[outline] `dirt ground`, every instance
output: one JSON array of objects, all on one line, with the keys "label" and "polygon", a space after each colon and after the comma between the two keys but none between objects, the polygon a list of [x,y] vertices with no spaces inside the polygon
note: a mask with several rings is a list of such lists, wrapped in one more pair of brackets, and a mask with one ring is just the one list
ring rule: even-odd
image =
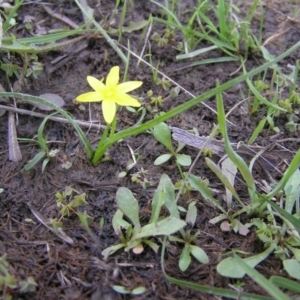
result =
[{"label": "dirt ground", "polygon": [[[119,251],[104,262],[100,251],[118,242],[111,225],[116,208],[115,194],[118,187],[125,186],[133,191],[142,209],[142,219],[150,219],[149,202],[161,175],[165,173],[175,182],[181,179],[173,160],[160,166],[153,166],[154,160],[166,150],[147,132],[120,142],[109,149],[110,160],[93,167],[87,159],[83,146],[70,125],[52,121],[48,122],[45,129],[51,149],[60,149],[59,156],[53,159],[42,174],[40,164],[27,172],[19,173],[25,164],[40,150],[34,143],[20,143],[22,160],[18,162],[8,161],[8,133],[7,129],[8,113],[0,119],[0,187],[5,190],[0,195],[0,255],[7,253],[11,273],[22,281],[31,275],[38,285],[36,292],[24,294],[11,291],[14,299],[130,299],[134,296],[117,294],[111,285],[121,285],[129,289],[139,286],[146,286],[146,292],[133,299],[218,299],[171,284],[164,278],[160,264],[160,253],[156,254],[147,247],[141,255]],[[84,111],[72,101],[80,94],[89,90],[85,76],[90,75],[101,78],[106,76],[111,67],[119,64],[122,74],[125,68],[120,59],[102,37],[87,35],[85,39],[69,47],[39,55],[39,61],[43,63],[44,70],[37,79],[28,78],[21,88],[21,92],[36,95],[51,93],[59,94],[66,102],[64,109],[71,113],[75,119],[88,121],[90,117],[88,108]],[[207,222],[219,213],[195,192],[190,196],[196,200],[199,213],[195,229],[201,231],[196,244],[201,245],[211,259],[208,265],[200,265],[194,261],[185,273],[178,269],[179,251],[167,251],[165,259],[166,272],[173,277],[211,286],[226,288],[235,281],[217,275],[216,266],[226,251],[235,248],[254,254],[260,253],[264,246],[256,239],[254,229],[245,237],[229,232],[223,233],[218,226]],[[152,61],[155,66],[160,62],[159,69],[194,95],[198,95],[215,87],[217,78],[222,84],[240,73],[230,76],[239,69],[239,63],[219,63],[178,70],[187,65],[186,61],[177,61],[175,57],[178,53],[171,45],[160,47],[151,40]],[[63,228],[66,234],[73,239],[74,245],[68,244],[49,231],[33,214],[28,204],[45,217],[52,218],[59,216],[55,201],[55,194],[64,190],[68,186],[87,196],[86,212],[94,219],[90,226],[98,241],[98,245],[82,227],[75,214],[65,218]],[[17,16],[18,23],[13,33],[18,37],[30,36],[31,32],[25,29],[24,18],[29,15],[33,17],[33,30],[49,30],[62,27],[67,25],[46,12],[43,5],[79,24],[83,22],[82,14],[73,1],[47,1],[45,2],[29,2],[23,5]],[[263,41],[282,30],[283,26],[289,30],[272,40],[266,46],[273,55],[278,55],[300,40],[299,22],[295,23],[287,19],[290,14],[289,6],[275,1],[266,1],[263,32]],[[198,106],[172,119],[168,124],[184,129],[197,128],[200,135],[208,135],[217,122],[216,115],[204,105]],[[241,106],[230,115],[229,134],[232,142],[247,141],[261,118],[260,114],[250,115]],[[147,91],[151,89],[155,95],[168,96],[168,92],[153,83],[151,69],[142,63],[138,67],[136,58],[132,57],[128,76],[129,80],[142,80],[144,85],[137,91],[149,106]],[[129,6],[125,23],[145,20],[151,15],[162,16],[161,9],[148,1],[134,1],[134,7]],[[34,138],[42,119],[18,114],[17,138]],[[116,1],[92,1],[88,4],[95,9],[95,18],[100,21],[106,18],[108,23]],[[283,275],[281,261],[271,256],[256,268],[267,277],[274,275]],[[209,179],[211,188],[223,190],[222,186],[201,158],[193,172],[197,176]],[[132,51],[139,54],[143,46],[142,30],[122,34],[121,44],[126,45],[129,38]],[[131,182],[131,175],[142,167],[147,171],[151,186],[146,189]],[[140,161],[123,179],[117,175],[125,169],[131,156],[127,144],[133,149],[139,149]],[[123,108],[119,113],[118,129],[126,128],[138,121],[138,117]],[[166,111],[191,98],[182,91],[178,97],[166,100],[160,109]],[[224,94],[226,112],[242,98],[233,88]],[[275,121],[282,133],[277,139],[298,137],[297,133],[289,133],[284,126],[287,121],[285,116],[279,116]],[[265,146],[271,143],[275,133],[265,128],[257,141],[258,145]],[[250,53],[246,63],[248,70],[264,62],[260,54]],[[244,291],[266,295],[260,287],[246,277]],[[95,147],[102,130],[84,128]],[[296,51],[279,65],[284,68],[300,59],[300,52]],[[100,105],[93,104],[90,111],[92,120],[101,118]],[[300,147],[298,143],[286,141],[280,144],[291,151],[295,151]],[[247,192],[242,183],[236,187],[243,199],[247,202]],[[62,168],[61,160],[65,157],[73,164],[68,170]],[[185,153],[195,158],[198,150],[186,146]],[[7,90],[10,85],[1,70],[0,81]],[[192,7],[194,1],[183,1],[182,12]],[[258,168],[255,176],[259,183],[266,177]],[[202,57],[221,57],[221,52],[215,51]],[[152,30],[160,33],[163,27],[157,23]],[[215,98],[205,102],[215,109]],[[151,119],[156,113],[147,111],[146,120]],[[181,197],[180,204],[186,207],[188,199]],[[19,108],[32,109],[31,105],[19,104]],[[253,29],[257,29],[258,18],[253,21]],[[115,18],[117,23],[121,13],[120,7]],[[104,226],[100,229],[99,222],[104,217]],[[16,55],[10,58],[20,62],[20,57]],[[55,59],[63,55],[63,59],[56,63]],[[1,58],[8,55],[4,52],[0,52]],[[13,86],[17,78],[11,78]],[[183,20],[188,15],[182,14]]]}]

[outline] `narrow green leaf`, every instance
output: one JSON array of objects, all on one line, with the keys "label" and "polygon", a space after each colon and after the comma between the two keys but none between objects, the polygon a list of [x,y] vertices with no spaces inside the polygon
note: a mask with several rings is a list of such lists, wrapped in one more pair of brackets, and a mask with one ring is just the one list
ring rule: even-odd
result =
[{"label": "narrow green leaf", "polygon": [[165,197],[165,204],[164,204],[168,210],[171,216],[176,218],[180,219],[180,215],[178,209],[176,201],[175,192],[175,188],[170,178],[165,174],[163,174],[160,180],[160,184],[163,184],[164,187],[166,192]]},{"label": "narrow green leaf", "polygon": [[284,188],[285,194],[285,210],[289,213],[291,214],[294,206],[297,201],[300,201],[300,170],[298,169],[296,169],[296,170],[292,176],[290,178]]},{"label": "narrow green leaf", "polygon": [[211,159],[207,158],[205,158],[205,161],[207,165],[217,176],[225,186],[241,204],[242,202],[239,197],[233,186],[230,182],[228,178],[224,175],[222,171]]},{"label": "narrow green leaf", "polygon": [[275,284],[275,285],[280,287],[297,293],[300,294],[300,287],[299,282],[294,281],[283,277],[277,276],[272,276],[270,279],[271,282]]},{"label": "narrow green leaf", "polygon": [[266,118],[263,118],[259,123],[253,132],[248,142],[249,146],[250,145],[255,141],[259,134],[263,129],[267,120]]},{"label": "narrow green leaf", "polygon": [[285,218],[296,227],[297,230],[300,231],[300,220],[299,220],[292,215],[287,212],[275,203],[274,202],[269,200],[265,197],[262,195],[260,196],[267,202],[276,210]]},{"label": "narrow green leaf", "polygon": [[278,289],[272,282],[268,280],[258,272],[246,263],[240,258],[235,254],[234,255],[234,259],[236,262],[245,272],[249,276],[258,284],[268,292],[274,299],[281,300],[291,300],[291,299]]},{"label": "narrow green leaf", "polygon": [[223,101],[221,93],[217,93],[217,103],[218,119],[220,131],[224,139],[224,141],[226,152],[228,156],[231,160],[238,168],[247,184],[249,189],[250,189],[252,195],[254,194],[256,189],[254,179],[247,165],[243,159],[243,158],[238,155],[233,149],[230,143],[227,131],[226,118],[223,103]]},{"label": "narrow green leaf", "polygon": [[211,191],[201,180],[201,179],[196,176],[195,176],[192,174],[190,174],[187,179],[190,185],[195,189],[200,192],[203,197],[207,200],[208,200],[214,205],[221,211],[226,215],[226,212],[223,207],[219,204],[218,200],[214,199],[211,193]]},{"label": "narrow green leaf", "polygon": [[29,95],[18,93],[5,92],[5,93],[0,92],[0,97],[14,97],[18,99],[26,100],[42,104],[46,106],[48,106],[60,113],[61,115],[67,119],[76,131],[80,139],[84,145],[87,152],[88,157],[91,158],[93,157],[93,151],[84,133],[77,123],[73,120],[67,112],[61,108],[50,102],[45,100],[45,99]]},{"label": "narrow green leaf", "polygon": [[159,186],[157,188],[153,197],[152,204],[152,209],[151,218],[149,222],[149,223],[153,223],[157,221],[161,210],[161,207],[164,205],[166,196],[166,191],[163,185],[164,184],[160,182]]},{"label": "narrow green leaf", "polygon": [[166,243],[167,238],[165,237],[163,242],[161,254],[161,265],[163,273],[166,279],[171,283],[175,284],[179,286],[204,293],[206,293],[212,295],[219,296],[231,299],[250,300],[272,300],[274,299],[269,297],[248,293],[239,293],[230,289],[219,288],[212,286],[206,285],[202,285],[195,283],[187,281],[177,279],[166,274],[164,267],[164,259],[165,255]]},{"label": "narrow green leaf", "polygon": [[45,157],[46,153],[42,151],[38,153],[37,153],[33,159],[28,163],[27,163],[21,171],[21,172],[30,170],[32,168],[44,157]]},{"label": "narrow green leaf", "polygon": [[181,253],[179,260],[179,266],[180,270],[184,272],[187,269],[191,262],[190,249],[190,244],[186,243]]}]

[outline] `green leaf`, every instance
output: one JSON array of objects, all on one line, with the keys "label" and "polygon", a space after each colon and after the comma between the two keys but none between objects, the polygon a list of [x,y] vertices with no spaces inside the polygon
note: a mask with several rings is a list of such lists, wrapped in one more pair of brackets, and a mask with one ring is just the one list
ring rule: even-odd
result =
[{"label": "green leaf", "polygon": [[275,284],[275,285],[280,287],[297,293],[300,294],[300,287],[299,282],[294,281],[283,277],[277,276],[272,276],[270,279],[271,282]]},{"label": "green leaf", "polygon": [[262,195],[260,195],[264,201],[268,202],[271,206],[275,209],[285,218],[292,224],[296,227],[297,230],[300,231],[300,220],[299,220],[292,215],[287,212],[275,203],[274,202],[269,200],[265,197]]},{"label": "green leaf", "polygon": [[283,261],[283,264],[284,268],[290,276],[298,280],[300,280],[300,262],[298,260],[294,259],[287,259]]},{"label": "green leaf", "polygon": [[183,154],[176,154],[176,159],[179,165],[180,164],[182,166],[186,166],[186,167],[191,165],[191,157],[189,155]]},{"label": "green leaf", "polygon": [[184,272],[187,269],[191,262],[190,249],[190,244],[185,243],[184,247],[179,259],[179,266],[180,270]]},{"label": "green leaf", "polygon": [[247,184],[250,191],[250,195],[252,199],[253,202],[254,194],[256,190],[254,179],[247,165],[241,156],[238,155],[233,149],[229,140],[228,134],[227,131],[226,118],[224,109],[222,96],[220,92],[217,95],[217,103],[218,119],[220,131],[224,139],[224,143],[227,155],[231,160],[238,168]]},{"label": "green leaf", "polygon": [[[243,267],[242,267],[238,264],[236,259],[232,257],[229,257],[220,262],[217,266],[217,271],[220,275],[231,278],[243,278],[246,273],[246,272]],[[252,268],[253,268],[258,264],[265,259],[273,252],[274,248],[275,248],[273,244],[270,247],[263,252],[257,255],[247,258],[243,259],[243,260],[246,264]]]},{"label": "green leaf", "polygon": [[189,204],[187,214],[186,212],[186,217],[185,219],[186,223],[190,224],[190,225],[194,226],[197,216],[197,209],[195,205],[195,201],[193,201],[193,202]]},{"label": "green leaf", "polygon": [[[207,158],[205,158],[205,161],[208,167],[212,170],[225,186],[238,201],[242,204],[242,202],[239,197],[232,184],[234,182],[234,178],[230,178],[232,177],[228,174],[224,174],[224,170],[223,172],[211,159]],[[235,173],[234,170],[230,170],[233,172],[230,172],[230,173],[235,175],[236,171]],[[236,166],[232,163],[231,161],[231,165]],[[227,203],[228,204],[229,204],[228,201],[229,202],[227,198]],[[228,205],[229,207],[231,206],[229,205]],[[228,171],[226,172],[229,173]]]},{"label": "green leaf", "polygon": [[274,299],[281,300],[289,300],[291,299],[282,292],[270,281],[263,276],[235,254],[234,255],[234,259],[237,265],[244,270],[247,275],[251,277],[254,281],[266,290]]},{"label": "green leaf", "polygon": [[131,221],[133,223],[134,227],[140,228],[139,213],[139,209],[138,202],[134,197],[131,191],[124,187],[120,187],[122,188],[119,188],[116,195],[116,199],[118,207]]},{"label": "green leaf", "polygon": [[132,296],[133,295],[139,295],[145,292],[146,290],[146,288],[142,286],[139,287],[135,288],[131,291]]},{"label": "green leaf", "polygon": [[185,222],[176,218],[172,217],[168,217],[168,218],[162,220],[158,222],[146,225],[140,229],[140,231],[135,234],[132,238],[132,240],[139,239],[145,237],[160,235],[170,235],[176,232],[185,226],[186,224]]},{"label": "green leaf", "polygon": [[207,255],[204,250],[199,247],[194,245],[190,245],[190,251],[193,256],[201,263],[206,264],[209,262],[209,259]]},{"label": "green leaf", "polygon": [[125,294],[131,294],[131,290],[125,288],[125,287],[118,285],[113,285],[112,287],[114,291],[118,292],[116,293]]},{"label": "green leaf", "polygon": [[38,153],[37,153],[33,159],[22,168],[21,172],[30,170],[31,169],[46,155],[46,153],[42,151]]},{"label": "green leaf", "polygon": [[158,141],[162,144],[172,153],[174,153],[175,152],[173,147],[172,144],[171,136],[171,132],[167,124],[163,122],[162,122],[153,127],[153,134],[157,141]]},{"label": "green leaf", "polygon": [[121,244],[114,245],[103,250],[101,254],[104,256],[104,260],[107,260],[110,255],[111,255],[120,249],[124,248],[125,246],[126,248],[126,244],[124,243],[119,243]]},{"label": "green leaf", "polygon": [[170,178],[165,174],[161,175],[160,184],[163,184],[164,187],[166,192],[165,197],[165,206],[168,210],[171,216],[176,218],[180,219],[180,215],[178,209],[175,194],[175,189],[173,184]]},{"label": "green leaf", "polygon": [[291,176],[286,185],[284,188],[285,194],[285,209],[290,215],[296,202],[300,200],[300,170],[298,169],[297,169],[292,176]]},{"label": "green leaf", "polygon": [[164,205],[166,196],[166,190],[164,186],[164,183],[163,178],[162,176],[158,187],[157,188],[153,197],[152,204],[152,209],[151,218],[149,222],[149,223],[153,223],[157,221],[161,210],[161,207]]},{"label": "green leaf", "polygon": [[47,165],[50,161],[50,159],[51,158],[47,157],[43,160],[42,167],[42,173],[43,173]]},{"label": "green leaf", "polygon": [[172,156],[169,152],[168,154],[164,154],[156,158],[155,162],[154,160],[154,165],[160,165],[168,161]]},{"label": "green leaf", "polygon": [[194,174],[190,174],[187,179],[190,185],[195,189],[200,192],[203,197],[207,200],[208,200],[214,205],[218,208],[226,215],[226,212],[223,207],[219,204],[217,200],[212,197],[211,191],[201,179],[201,178],[198,177],[193,175]]}]

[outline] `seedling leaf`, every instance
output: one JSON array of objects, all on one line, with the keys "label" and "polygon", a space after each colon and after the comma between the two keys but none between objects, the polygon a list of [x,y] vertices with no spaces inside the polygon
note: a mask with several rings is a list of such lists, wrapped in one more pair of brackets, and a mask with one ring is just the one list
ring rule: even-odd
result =
[{"label": "seedling leaf", "polygon": [[204,250],[199,247],[194,245],[190,245],[190,251],[193,256],[201,263],[206,264],[209,262],[209,259],[207,255]]},{"label": "seedling leaf", "polygon": [[170,235],[176,232],[185,226],[186,224],[185,222],[176,218],[170,217],[167,218],[162,220],[158,222],[149,224],[142,227],[140,231],[133,236],[132,239],[133,240],[145,237],[160,235]]},{"label": "seedling leaf", "polygon": [[172,153],[174,153],[175,152],[173,147],[172,144],[171,136],[171,132],[167,124],[163,122],[160,123],[154,127],[153,132],[154,137],[162,144]]},{"label": "seedling leaf", "polygon": [[182,166],[190,166],[191,164],[191,157],[189,155],[183,154],[176,154],[176,159],[179,165],[180,164]]},{"label": "seedling leaf", "polygon": [[122,188],[119,188],[116,195],[116,199],[118,206],[119,209],[130,219],[134,226],[140,228],[139,215],[139,208],[137,200],[134,197],[131,191],[124,187],[120,187]]},{"label": "seedling leaf", "polygon": [[[231,257],[229,257],[220,262],[217,266],[217,271],[220,275],[231,278],[243,278],[246,273],[246,272],[243,267],[241,267],[235,258]],[[253,268],[258,264],[265,259],[273,252],[274,248],[275,248],[273,244],[263,252],[257,255],[247,258],[243,259],[243,260],[246,264],[252,268]]]},{"label": "seedling leaf", "polygon": [[159,157],[158,156],[154,162],[154,165],[160,165],[168,161],[172,156],[170,153],[161,155]]},{"label": "seedling leaf", "polygon": [[184,272],[187,269],[191,262],[190,249],[190,244],[186,244],[185,243],[184,248],[180,256],[179,262],[179,266],[180,270]]},{"label": "seedling leaf", "polygon": [[283,261],[283,264],[284,268],[290,276],[298,280],[300,280],[300,264],[298,260],[294,259],[287,259]]}]

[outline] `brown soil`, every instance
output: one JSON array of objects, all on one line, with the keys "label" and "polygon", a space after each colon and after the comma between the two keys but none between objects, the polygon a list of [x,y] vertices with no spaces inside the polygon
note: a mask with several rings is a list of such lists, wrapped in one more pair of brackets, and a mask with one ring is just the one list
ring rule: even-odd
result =
[{"label": "brown soil", "polygon": [[[0,118],[0,162],[1,166],[0,187],[5,190],[0,196],[0,255],[7,253],[11,273],[21,281],[31,275],[38,284],[36,292],[23,294],[11,290],[14,299],[130,299],[134,296],[122,295],[113,291],[112,285],[121,285],[129,289],[144,285],[148,291],[134,299],[217,299],[206,295],[171,284],[164,278],[160,264],[160,253],[156,254],[147,247],[141,255],[119,251],[104,262],[101,253],[105,248],[118,242],[110,222],[116,210],[115,194],[118,187],[125,186],[132,190],[139,201],[144,220],[150,218],[149,202],[161,175],[166,172],[175,183],[180,177],[173,160],[161,166],[153,166],[154,160],[165,151],[164,147],[156,142],[152,135],[145,133],[120,142],[109,149],[110,160],[93,167],[87,158],[83,146],[70,125],[52,121],[48,122],[45,129],[51,149],[60,149],[58,157],[53,159],[42,174],[40,164],[28,172],[20,173],[21,168],[41,149],[32,143],[21,143],[22,160],[16,162],[8,161],[7,114]],[[119,65],[123,74],[124,68],[120,59],[102,37],[87,35],[84,40],[64,49],[39,55],[39,61],[43,63],[45,71],[35,80],[29,77],[22,86],[21,92],[36,95],[51,93],[59,94],[66,102],[64,109],[80,120],[89,120],[89,112],[80,110],[73,101],[77,95],[89,90],[85,76],[105,77],[112,66]],[[173,277],[207,285],[226,288],[235,281],[219,276],[215,269],[223,254],[230,249],[236,248],[254,254],[260,253],[263,245],[257,240],[253,227],[247,238],[234,233],[223,233],[217,225],[208,224],[209,220],[218,214],[215,208],[205,202],[196,192],[189,197],[182,198],[180,204],[186,207],[191,197],[197,200],[198,216],[195,229],[202,231],[196,243],[209,255],[210,261],[209,265],[200,265],[194,261],[186,272],[180,272],[178,265],[179,251],[168,250],[165,259],[166,272]],[[154,67],[160,62],[159,69],[194,95],[198,95],[214,87],[217,79],[222,83],[238,75],[230,75],[238,70],[239,63],[223,63],[199,66],[182,70],[177,69],[187,65],[186,61],[176,61],[177,51],[169,45],[161,47],[151,40],[151,50]],[[55,201],[55,194],[64,190],[67,185],[81,193],[86,192],[88,204],[84,209],[94,219],[90,226],[97,239],[98,245],[83,229],[76,215],[63,219],[63,229],[74,241],[73,245],[68,244],[49,231],[33,214],[27,203],[46,218],[59,216]],[[287,19],[291,14],[288,5],[271,1],[265,5],[263,41],[287,27],[286,32],[270,41],[266,46],[273,55],[279,54],[300,40],[299,23]],[[47,13],[41,3],[27,2],[18,13],[14,34],[19,37],[31,36],[23,24],[24,16],[33,16],[33,30],[38,29],[37,24],[47,31],[67,25]],[[185,129],[197,128],[201,135],[208,135],[217,122],[216,115],[202,104],[170,120],[168,124]],[[239,107],[230,116],[229,134],[232,142],[247,141],[261,118],[260,114],[250,116]],[[145,83],[138,91],[140,97],[146,98],[146,106],[150,101],[145,95],[150,88],[155,95],[168,96],[168,92],[153,83],[151,69],[142,63],[138,67],[136,58],[132,57],[128,76],[129,80],[141,80]],[[162,16],[161,10],[149,1],[133,1],[135,5],[128,10],[125,23],[147,19],[150,13],[154,16]],[[79,24],[83,23],[82,14],[72,1],[62,1],[48,0],[51,9]],[[41,122],[39,118],[18,114],[17,138],[34,138]],[[95,9],[95,19],[109,22],[115,1],[92,1],[88,4]],[[282,275],[281,261],[271,256],[256,268],[265,276]],[[223,187],[201,158],[192,173],[209,179],[211,187],[223,191]],[[129,38],[132,51],[140,54],[144,40],[141,30],[122,35],[121,44],[126,45]],[[130,175],[142,167],[148,171],[148,178],[153,184],[145,190],[140,185],[131,183]],[[125,178],[119,178],[118,174],[126,169],[127,162],[131,157],[127,145],[137,150],[142,157]],[[126,128],[138,121],[138,117],[123,108],[119,113],[118,129]],[[226,112],[242,98],[235,88],[224,93]],[[178,97],[164,102],[160,110],[166,111],[191,98],[183,92]],[[297,138],[299,133],[291,133],[285,130],[286,117],[282,115],[275,120],[284,138]],[[265,295],[264,291],[250,280],[244,279],[244,291]],[[269,145],[272,137],[275,133],[265,128],[257,142],[261,146]],[[264,61],[259,54],[250,54],[247,61],[248,71]],[[279,64],[284,68],[300,59],[300,54],[298,50]],[[101,134],[101,130],[86,128],[89,140],[96,142]],[[98,103],[90,105],[92,120],[102,118]],[[295,152],[300,145],[294,142],[283,142],[279,144]],[[247,191],[242,183],[237,186],[240,195],[247,201]],[[66,158],[74,165],[68,170],[62,168],[61,159]],[[195,158],[198,152],[194,148],[186,147],[184,152]],[[194,1],[183,1],[182,13],[192,7]],[[255,177],[260,183],[266,176],[257,168]],[[9,84],[1,70],[1,82],[8,90]],[[216,50],[204,57],[218,57],[223,54]],[[205,102],[215,109],[215,98]],[[163,27],[157,24],[153,30],[162,33]],[[56,62],[52,60],[66,54],[66,59]],[[147,112],[146,119],[152,118],[156,112]],[[20,104],[19,108],[32,109],[30,105]],[[117,23],[121,14],[121,6],[115,18]],[[16,55],[10,58],[20,62],[22,58]],[[104,227],[100,230],[99,221],[104,218]],[[15,86],[16,78],[11,78],[11,84]],[[257,29],[257,24],[255,19],[252,26]],[[7,53],[1,52],[1,57],[7,57]]]}]

